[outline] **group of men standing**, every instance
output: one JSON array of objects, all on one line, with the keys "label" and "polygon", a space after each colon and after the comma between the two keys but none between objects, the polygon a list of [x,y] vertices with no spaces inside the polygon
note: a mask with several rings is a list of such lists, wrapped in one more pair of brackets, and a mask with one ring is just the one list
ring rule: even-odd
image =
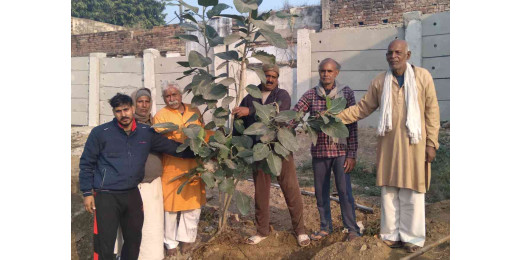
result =
[{"label": "group of men standing", "polygon": [[[382,186],[381,203],[381,239],[390,247],[404,247],[411,253],[424,245],[425,231],[424,194],[430,186],[430,165],[438,148],[439,109],[432,77],[425,69],[407,63],[411,54],[405,41],[396,39],[389,44],[386,56],[390,70],[380,74],[371,82],[367,94],[356,104],[353,90],[335,81],[342,66],[330,57],[319,64],[320,83],[304,93],[293,109],[315,116],[323,114],[326,109],[326,99],[345,98],[347,102],[346,109],[336,116],[347,125],[350,137],[336,140],[319,131],[317,142],[311,149],[317,205],[320,217],[320,229],[309,237],[306,233],[303,218],[303,204],[292,153],[283,161],[281,174],[277,178],[285,198],[298,244],[307,247],[311,240],[323,239],[333,231],[330,204],[330,178],[333,171],[340,202],[343,228],[348,231],[347,241],[351,241],[362,235],[356,222],[355,205],[349,172],[355,168],[358,144],[357,137],[357,123],[380,107],[381,113],[378,129],[377,168],[376,185]],[[185,180],[181,178],[171,182],[172,178],[182,174],[197,166],[193,153],[188,149],[180,153],[175,150],[185,139],[182,129],[190,124],[202,125],[200,111],[182,102],[182,88],[174,83],[166,83],[161,90],[166,106],[152,118],[150,114],[152,99],[150,91],[143,88],[134,93],[133,98],[118,93],[110,102],[115,117],[113,121],[94,128],[88,138],[80,163],[80,182],[86,210],[94,214],[94,259],[112,259],[118,226],[122,230],[123,247],[118,251],[122,259],[163,259],[165,245],[167,255],[175,255],[179,245],[183,254],[193,248],[202,205],[206,203],[204,182],[200,179],[190,183],[177,195],[177,189]],[[262,99],[247,95],[232,113],[235,117],[243,119],[245,128],[257,121],[253,101],[263,104],[277,103],[281,111],[291,109],[291,99],[288,92],[278,87],[279,69],[276,65],[263,65],[266,81],[258,86],[262,93]],[[269,235],[269,200],[271,176],[258,168],[253,173],[255,192],[255,219],[258,233],[246,240],[246,244],[258,244]],[[179,130],[163,135],[156,133],[149,125],[170,122],[180,126]],[[187,122],[194,114],[199,114],[198,120]]]}]

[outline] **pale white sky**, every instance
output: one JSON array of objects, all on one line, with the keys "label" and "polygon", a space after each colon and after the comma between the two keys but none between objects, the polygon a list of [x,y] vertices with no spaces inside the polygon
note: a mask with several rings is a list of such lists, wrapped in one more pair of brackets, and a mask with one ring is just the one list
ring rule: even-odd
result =
[{"label": "pale white sky", "polygon": [[[285,2],[289,2],[288,3],[293,6],[310,5],[320,5],[320,0],[264,0],[260,6],[259,9],[261,12],[270,10],[270,9],[274,10],[278,10],[282,8]],[[167,14],[165,20],[167,23],[174,24],[179,22],[178,19],[171,21],[175,16],[174,11],[178,11],[178,6],[167,6],[165,10]],[[239,14],[234,7],[233,0],[220,0],[219,3],[223,3],[232,7],[227,9],[221,13],[228,14]],[[198,6],[197,0],[184,0],[188,5]]]}]

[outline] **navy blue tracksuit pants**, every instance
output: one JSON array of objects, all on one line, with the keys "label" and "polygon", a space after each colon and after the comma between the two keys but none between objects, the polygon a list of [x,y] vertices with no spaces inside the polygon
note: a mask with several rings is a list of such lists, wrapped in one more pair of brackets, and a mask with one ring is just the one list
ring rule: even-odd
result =
[{"label": "navy blue tracksuit pants", "polygon": [[346,156],[339,156],[341,157],[329,158],[312,158],[312,163],[314,174],[314,184],[318,209],[320,217],[320,229],[329,233],[333,231],[330,204],[330,182],[331,172],[334,172],[335,182],[339,197],[343,226],[349,230],[349,232],[355,232],[360,236],[360,230],[356,222],[355,211],[355,203],[351,187],[350,174],[344,172],[344,165]]}]

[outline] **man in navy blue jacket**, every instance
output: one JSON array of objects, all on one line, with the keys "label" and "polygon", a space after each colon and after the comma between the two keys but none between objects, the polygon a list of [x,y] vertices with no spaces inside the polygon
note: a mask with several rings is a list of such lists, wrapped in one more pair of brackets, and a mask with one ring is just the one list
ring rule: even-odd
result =
[{"label": "man in navy blue jacket", "polygon": [[94,215],[94,259],[113,259],[114,246],[118,226],[121,226],[124,242],[121,254],[121,259],[138,259],[141,240],[141,232],[144,218],[142,200],[137,187],[144,177],[144,168],[146,160],[150,151],[169,154],[175,156],[187,158],[195,157],[190,149],[178,154],[176,150],[180,144],[164,137],[149,126],[135,121],[133,103],[131,97],[119,93],[109,100],[115,117],[112,121],[93,128],[87,140],[80,162],[80,188],[83,193],[85,209]]}]

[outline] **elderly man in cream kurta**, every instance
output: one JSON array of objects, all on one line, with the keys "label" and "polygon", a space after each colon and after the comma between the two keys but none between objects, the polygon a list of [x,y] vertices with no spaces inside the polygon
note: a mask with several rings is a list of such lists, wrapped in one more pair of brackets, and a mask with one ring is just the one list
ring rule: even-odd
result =
[{"label": "elderly man in cream kurta", "polygon": [[381,115],[378,128],[377,169],[377,175],[376,186],[382,186],[381,197],[381,227],[380,234],[385,243],[391,247],[399,247],[403,245],[410,252],[414,252],[424,245],[425,237],[425,219],[424,194],[429,188],[431,172],[430,164],[433,160],[439,146],[438,141],[438,134],[440,126],[439,111],[435,88],[432,77],[426,69],[411,65],[407,62],[411,55],[406,42],[402,40],[395,40],[390,43],[386,55],[390,70],[380,74],[372,81],[366,94],[359,103],[342,111],[338,116],[346,125],[367,117],[379,107],[381,111]]}]

